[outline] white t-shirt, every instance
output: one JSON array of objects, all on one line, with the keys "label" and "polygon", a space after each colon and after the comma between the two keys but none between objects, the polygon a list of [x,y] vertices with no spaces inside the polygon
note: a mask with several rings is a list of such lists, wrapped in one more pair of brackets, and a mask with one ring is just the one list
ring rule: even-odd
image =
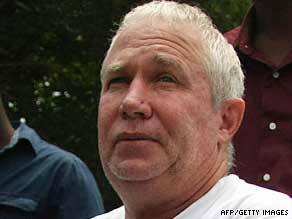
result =
[{"label": "white t-shirt", "polygon": [[[292,199],[285,194],[263,188],[258,186],[246,183],[245,181],[238,178],[238,176],[232,174],[220,179],[212,189],[197,201],[191,205],[173,219],[292,219]],[[123,206],[108,213],[98,216],[92,219],[125,219],[125,210]]]}]

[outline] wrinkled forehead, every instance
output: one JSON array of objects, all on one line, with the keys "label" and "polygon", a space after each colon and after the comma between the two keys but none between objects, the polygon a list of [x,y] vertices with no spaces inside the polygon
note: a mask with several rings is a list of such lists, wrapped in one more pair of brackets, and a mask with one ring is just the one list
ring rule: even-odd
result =
[{"label": "wrinkled forehead", "polygon": [[[148,43],[150,47],[153,42],[157,41],[161,42],[163,41],[169,46],[173,46],[175,45],[185,49],[186,57],[188,53],[193,55],[195,54],[198,56],[202,55],[203,48],[202,41],[200,35],[200,31],[196,28],[189,25],[183,24],[173,24],[162,21],[156,21],[148,21],[138,22],[130,25],[119,30],[117,34],[114,38],[110,48],[107,53],[107,54],[103,63],[103,68],[108,64],[109,59],[111,59],[116,55],[124,48],[126,48],[129,44],[133,48],[138,47],[142,44],[147,47]],[[102,69],[101,74],[104,74]]]},{"label": "wrinkled forehead", "polygon": [[132,40],[141,40],[153,37],[153,38],[171,37],[175,41],[181,41],[185,43],[189,43],[190,44],[198,39],[200,35],[200,31],[192,25],[180,22],[181,23],[172,22],[168,22],[164,20],[159,20],[158,18],[150,19],[138,22],[132,23],[127,26],[120,28],[117,34],[116,39],[113,43],[112,46],[117,42],[122,43],[126,43]]}]

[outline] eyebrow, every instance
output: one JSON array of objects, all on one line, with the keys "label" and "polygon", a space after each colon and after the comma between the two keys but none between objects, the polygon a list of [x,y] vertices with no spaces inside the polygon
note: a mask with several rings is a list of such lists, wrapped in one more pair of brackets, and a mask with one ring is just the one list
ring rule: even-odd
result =
[{"label": "eyebrow", "polygon": [[117,64],[113,64],[101,71],[101,76],[100,74],[101,81],[105,81],[104,80],[105,75],[110,74],[116,74],[120,72],[122,72],[125,67],[125,64],[119,63],[115,63]]},{"label": "eyebrow", "polygon": [[[183,70],[180,64],[174,59],[162,54],[155,54],[153,57],[153,61],[158,64],[164,67],[171,68],[181,71]],[[103,71],[102,69],[100,77],[102,82],[103,82],[106,75],[111,74],[117,74],[123,71],[126,67],[126,63],[116,63],[106,67]]]},{"label": "eyebrow", "polygon": [[182,70],[182,68],[180,64],[175,60],[174,59],[169,57],[165,55],[159,54],[155,54],[155,57],[154,55],[153,59],[156,63],[161,65],[165,67],[173,68],[175,69]]}]

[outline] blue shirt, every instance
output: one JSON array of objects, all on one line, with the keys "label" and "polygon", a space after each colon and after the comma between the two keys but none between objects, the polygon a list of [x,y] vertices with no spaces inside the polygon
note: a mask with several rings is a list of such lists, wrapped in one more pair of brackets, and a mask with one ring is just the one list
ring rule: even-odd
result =
[{"label": "blue shirt", "polygon": [[100,194],[93,176],[85,164],[76,156],[44,141],[36,133],[36,132],[22,123],[16,131],[16,137],[11,140],[16,142],[0,152],[0,219],[85,219],[103,213],[104,209]]}]

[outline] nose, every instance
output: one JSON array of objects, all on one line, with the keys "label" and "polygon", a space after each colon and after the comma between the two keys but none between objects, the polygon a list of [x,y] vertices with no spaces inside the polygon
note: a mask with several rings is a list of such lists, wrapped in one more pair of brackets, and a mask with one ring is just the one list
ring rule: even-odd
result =
[{"label": "nose", "polygon": [[138,118],[145,119],[149,119],[152,115],[152,109],[147,98],[145,86],[140,83],[137,83],[133,81],[129,88],[128,92],[124,98],[119,108],[119,112],[123,119],[134,119]]}]

